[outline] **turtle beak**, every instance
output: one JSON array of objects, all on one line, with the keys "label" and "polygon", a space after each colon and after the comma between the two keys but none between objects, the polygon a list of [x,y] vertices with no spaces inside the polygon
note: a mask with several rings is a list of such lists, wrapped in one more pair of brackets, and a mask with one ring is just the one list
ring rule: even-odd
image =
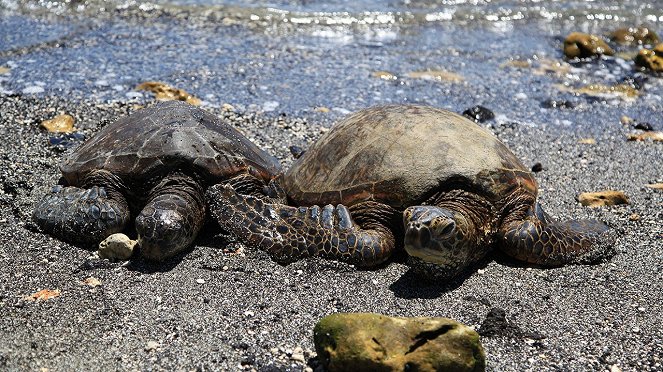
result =
[{"label": "turtle beak", "polygon": [[407,209],[404,213],[404,219],[405,235],[404,244],[408,254],[430,262],[440,262],[446,256],[445,251],[444,242],[455,234],[455,222],[452,214],[444,209],[433,206],[415,206]]}]

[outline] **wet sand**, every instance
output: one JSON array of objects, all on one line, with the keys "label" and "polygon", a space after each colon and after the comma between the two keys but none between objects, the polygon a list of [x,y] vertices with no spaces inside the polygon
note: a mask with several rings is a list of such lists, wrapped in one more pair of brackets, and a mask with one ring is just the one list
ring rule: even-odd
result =
[{"label": "wet sand", "polygon": [[[95,258],[92,252],[38,233],[30,219],[33,205],[59,177],[56,164],[61,155],[48,146],[46,133],[39,128],[40,121],[58,111],[73,114],[82,133],[91,134],[117,117],[135,109],[129,104],[74,103],[61,99],[1,95],[0,156],[2,180],[0,195],[0,262],[0,367],[4,370],[111,370],[115,369],[166,370],[301,370],[319,365],[313,352],[312,329],[318,319],[333,312],[366,311],[402,316],[443,316],[453,318],[478,329],[492,308],[503,309],[511,325],[521,328],[520,335],[505,333],[482,338],[490,370],[606,370],[615,365],[624,370],[660,370],[663,353],[663,225],[663,192],[645,187],[645,183],[662,182],[663,144],[648,142],[626,142],[626,134],[633,131],[617,122],[596,122],[585,128],[517,125],[495,121],[487,124],[528,166],[540,161],[544,170],[536,174],[541,190],[541,201],[549,213],[559,219],[592,217],[602,219],[619,233],[616,256],[604,264],[544,269],[524,266],[497,254],[463,281],[452,285],[424,282],[411,274],[401,258],[375,270],[359,270],[349,265],[313,259],[282,266],[271,261],[265,254],[241,246],[209,226],[190,252],[158,266],[139,261],[113,263]],[[224,113],[219,109],[209,109],[231,121],[259,145],[271,144],[271,150],[286,166],[293,160],[286,147],[315,139],[329,122]],[[624,190],[630,198],[630,205],[593,209],[580,206],[575,198],[580,192],[606,189]],[[24,298],[42,289],[60,290],[60,296],[44,301],[31,301]],[[81,282],[93,276],[102,283],[94,288]],[[579,138],[595,137],[595,145],[578,144]],[[305,361],[291,359],[293,350],[296,358],[301,348]]]}]

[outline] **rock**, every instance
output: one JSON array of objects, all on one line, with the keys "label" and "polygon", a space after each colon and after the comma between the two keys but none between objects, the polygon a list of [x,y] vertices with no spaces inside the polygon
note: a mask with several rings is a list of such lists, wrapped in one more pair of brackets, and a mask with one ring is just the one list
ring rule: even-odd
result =
[{"label": "rock", "polygon": [[660,43],[652,49],[641,49],[638,54],[635,58],[635,63],[636,65],[655,72],[663,72],[663,43]]},{"label": "rock", "polygon": [[621,28],[616,30],[610,35],[610,39],[613,41],[623,45],[657,44],[660,41],[657,34],[653,31],[646,27],[630,27],[626,28]]},{"label": "rock", "polygon": [[567,36],[564,42],[564,53],[567,58],[584,58],[602,55],[613,55],[614,51],[598,36],[579,32],[573,32]]},{"label": "rock", "polygon": [[396,75],[386,71],[376,71],[372,73],[371,76],[374,77],[386,80],[396,80],[397,78],[397,76]]},{"label": "rock", "polygon": [[177,100],[184,101],[190,104],[197,106],[201,105],[201,100],[195,97],[184,90],[172,87],[162,82],[149,81],[140,84],[134,89],[139,90],[145,90],[154,93],[156,99],[162,101]]},{"label": "rock", "polygon": [[546,108],[554,108],[567,109],[571,109],[575,108],[575,104],[573,102],[566,100],[559,100],[547,99],[541,103],[541,107]]},{"label": "rock", "polygon": [[586,193],[581,193],[577,198],[580,203],[584,206],[594,207],[609,206],[623,204],[628,204],[629,200],[623,191],[605,190],[605,191]]},{"label": "rock", "polygon": [[[620,80],[620,84],[624,84],[629,86],[637,90],[642,90],[649,79],[649,77],[641,74],[639,75],[625,76]],[[634,55],[631,59],[635,59]]]},{"label": "rock", "polygon": [[157,350],[160,346],[159,342],[155,341],[148,341],[145,347],[145,351],[149,351],[148,352]]},{"label": "rock", "polygon": [[486,121],[494,119],[495,116],[493,112],[487,108],[479,105],[466,109],[462,114],[464,116],[478,123],[482,123]]},{"label": "rock", "polygon": [[91,287],[94,288],[102,285],[102,282],[98,279],[94,277],[87,277],[82,283]]},{"label": "rock", "polygon": [[455,82],[460,82],[464,80],[464,79],[461,75],[451,72],[440,70],[429,70],[427,71],[415,71],[407,73],[407,76],[411,78],[440,81]]},{"label": "rock", "polygon": [[583,138],[578,141],[578,143],[583,144],[589,144],[591,145],[596,144],[596,140],[593,138]]},{"label": "rock", "polygon": [[652,131],[654,130],[653,126],[649,123],[645,122],[638,122],[634,125],[634,129],[637,129],[645,131]]},{"label": "rock", "polygon": [[644,141],[648,140],[657,141],[663,141],[663,132],[659,131],[647,131],[642,133],[636,134],[629,134],[626,138],[630,141]]},{"label": "rock", "polygon": [[414,318],[392,317],[370,313],[336,313],[321,319],[316,325],[314,331],[314,341],[318,357],[327,371],[402,371],[408,370],[417,371],[485,371],[485,356],[477,333],[470,328],[455,321],[444,318]]},{"label": "rock", "polygon": [[41,123],[41,127],[52,133],[69,133],[74,131],[74,125],[75,121],[73,117],[67,114],[63,114],[55,117],[49,120],[45,120]]},{"label": "rock", "polygon": [[517,337],[521,335],[522,331],[517,325],[513,324],[506,319],[506,310],[499,308],[491,308],[478,330],[479,335],[483,337],[505,336],[506,337]]},{"label": "rock", "polygon": [[305,152],[305,150],[298,146],[294,145],[288,147],[290,152],[293,156],[296,159],[300,158]]},{"label": "rock", "polygon": [[631,118],[625,115],[623,115],[620,119],[620,123],[623,125],[630,125],[634,123],[634,120]]},{"label": "rock", "polygon": [[539,161],[532,166],[531,171],[536,173],[537,172],[541,172],[543,169],[543,167],[541,163]]},{"label": "rock", "polygon": [[98,253],[100,258],[104,258],[112,260],[127,260],[132,256],[136,242],[124,234],[120,233],[109,235],[106,239],[99,243],[99,248]]}]

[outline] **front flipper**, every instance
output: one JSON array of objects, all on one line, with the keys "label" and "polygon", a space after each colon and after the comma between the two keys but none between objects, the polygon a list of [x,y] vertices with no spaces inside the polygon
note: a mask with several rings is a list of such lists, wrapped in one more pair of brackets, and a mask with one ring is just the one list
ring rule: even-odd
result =
[{"label": "front flipper", "polygon": [[129,211],[125,200],[120,194],[114,193],[113,198],[108,197],[105,188],[96,186],[85,189],[74,187],[55,186],[49,194],[45,195],[35,207],[33,218],[37,225],[45,232],[69,242],[81,244],[91,244],[98,243],[109,235],[123,230],[129,219]]},{"label": "front flipper", "polygon": [[194,179],[184,174],[174,173],[163,179],[152,191],[147,203],[136,219],[135,223],[141,255],[147,259],[155,261],[160,261],[173,256],[181,252],[192,244],[203,225],[205,217],[205,207],[202,186]]},{"label": "front flipper", "polygon": [[519,260],[546,266],[557,266],[569,263],[590,263],[602,260],[614,254],[612,237],[607,226],[598,220],[571,220],[563,222],[555,222],[536,204],[535,211],[522,220],[509,223],[500,230],[500,248],[507,254]]},{"label": "front flipper", "polygon": [[297,208],[275,203],[269,203],[264,199],[238,194],[230,185],[215,185],[207,190],[207,199],[211,213],[221,226],[239,238],[245,243],[268,252],[275,260],[285,262],[311,256],[320,256],[363,266],[375,266],[385,261],[391,254],[395,245],[394,236],[388,228],[378,223],[371,225],[372,229],[362,229],[353,221],[347,208],[341,204],[336,207],[329,205],[322,208],[317,206]]}]

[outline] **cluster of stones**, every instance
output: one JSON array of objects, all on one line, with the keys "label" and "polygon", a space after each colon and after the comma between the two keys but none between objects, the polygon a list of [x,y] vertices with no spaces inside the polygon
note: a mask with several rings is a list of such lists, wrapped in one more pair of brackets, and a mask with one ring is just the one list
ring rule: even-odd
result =
[{"label": "cluster of stones", "polygon": [[[663,45],[656,33],[645,27],[632,27],[630,28],[622,28],[615,31],[610,35],[610,40],[620,45],[626,46],[653,45],[653,49],[642,48],[636,56],[634,61],[636,65],[642,68],[656,72],[663,72]],[[581,58],[589,58],[604,55],[613,55],[616,53],[601,36],[590,34],[577,32],[573,32],[567,36],[564,42],[563,48],[565,56],[570,59]]]}]

